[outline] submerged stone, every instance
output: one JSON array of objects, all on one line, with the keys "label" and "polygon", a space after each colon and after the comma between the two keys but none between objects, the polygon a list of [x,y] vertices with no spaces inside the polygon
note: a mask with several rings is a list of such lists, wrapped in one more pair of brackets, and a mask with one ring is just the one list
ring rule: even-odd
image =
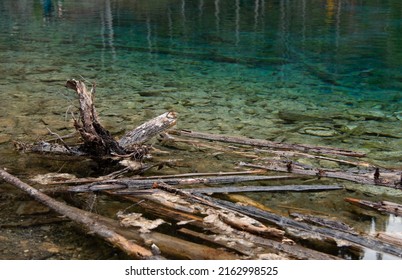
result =
[{"label": "submerged stone", "polygon": [[338,132],[335,130],[330,128],[324,127],[308,127],[301,129],[299,132],[303,134],[305,134],[322,137],[332,137],[338,135]]}]

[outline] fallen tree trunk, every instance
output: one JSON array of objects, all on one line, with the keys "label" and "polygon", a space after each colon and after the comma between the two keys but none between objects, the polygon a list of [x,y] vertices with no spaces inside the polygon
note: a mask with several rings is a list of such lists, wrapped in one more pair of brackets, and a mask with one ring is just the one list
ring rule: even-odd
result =
[{"label": "fallen tree trunk", "polygon": [[[74,175],[66,173],[49,173],[41,175],[42,174],[37,175],[30,180],[32,180],[42,185],[52,185],[73,184],[75,185],[91,183],[114,179],[119,176],[128,171],[126,167],[124,169],[116,171],[106,175],[97,177],[78,178]],[[266,171],[262,170],[253,170],[249,171],[227,172],[196,173],[189,173],[169,175],[151,176],[141,177],[142,180],[152,180],[180,178],[203,177],[221,176],[240,175],[253,175],[257,174],[266,173]],[[298,178],[293,176],[289,178]],[[286,175],[284,179],[287,179]]]},{"label": "fallen tree trunk", "polygon": [[88,232],[92,232],[123,251],[133,258],[140,259],[150,259],[155,258],[151,251],[140,246],[113,231],[111,228],[91,217],[90,213],[74,207],[69,206],[50,197],[44,194],[13,176],[4,170],[0,168],[0,177],[7,182],[15,186],[26,193],[39,202],[45,205],[58,213],[67,217],[73,221],[83,226]]},{"label": "fallen tree trunk", "polygon": [[402,233],[393,233],[383,232],[379,232],[375,234],[375,238],[376,237],[383,241],[394,245],[395,246],[402,247]]},{"label": "fallen tree trunk", "polygon": [[265,149],[257,149],[256,152],[261,153],[263,152],[266,153],[274,154],[284,158],[293,158],[297,157],[310,158],[314,159],[330,161],[342,164],[356,166],[367,167],[365,168],[373,167],[373,165],[367,162],[359,160],[354,159],[352,160],[350,159],[348,160],[325,156],[323,156],[294,151],[280,151]]},{"label": "fallen tree trunk", "polygon": [[315,216],[298,213],[290,213],[290,216],[294,218],[298,221],[305,221],[309,223],[326,227],[354,234],[358,235],[357,234],[350,226],[342,222],[331,219]]},{"label": "fallen tree trunk", "polygon": [[305,168],[299,165],[295,164],[291,162],[280,162],[272,161],[266,164],[254,164],[241,162],[239,166],[250,167],[274,171],[284,172],[309,176],[315,176],[319,178],[324,177],[346,180],[362,184],[372,185],[376,185],[394,188],[399,188],[400,176],[398,172],[391,172],[387,171],[383,172],[381,176],[375,170],[373,173],[357,174],[339,171],[335,170],[315,168]]},{"label": "fallen tree trunk", "polygon": [[[183,233],[234,250],[251,258],[260,258],[268,253],[281,254],[281,258],[302,259],[338,259],[337,257],[323,253],[289,242],[285,242],[281,232],[277,232],[273,237],[284,241],[282,242],[273,240],[270,238],[263,238],[260,234],[264,235],[265,228],[260,228],[252,234],[253,230],[249,231],[248,225],[229,218],[222,218],[217,215],[206,218],[195,216],[198,212],[211,214],[210,210],[200,210],[206,207],[197,204],[200,203],[210,207],[217,207],[227,212],[227,209],[210,203],[183,190],[174,189],[173,187],[163,185],[162,187],[173,194],[174,203],[170,202],[169,196],[150,195],[130,196],[124,196],[124,198],[137,203],[148,213],[152,213],[157,216],[180,221],[176,225],[181,227],[178,231]],[[183,227],[188,224],[193,228],[196,227],[203,231],[207,230],[214,234],[207,234],[194,231]],[[185,202],[174,198],[178,195],[191,200]],[[231,228],[227,231],[228,226],[222,226],[220,220]],[[273,236],[269,233],[268,236]],[[160,205],[153,205],[155,203]]]},{"label": "fallen tree trunk", "polygon": [[186,130],[173,130],[168,132],[175,135],[182,136],[203,139],[208,140],[226,142],[261,147],[265,147],[275,149],[288,150],[292,150],[304,152],[311,152],[321,154],[332,154],[355,157],[363,157],[366,155],[364,153],[341,149],[335,148],[315,146],[308,145],[279,143],[266,140],[258,139],[254,139],[243,137],[236,137],[232,136],[211,134]]},{"label": "fallen tree trunk", "polygon": [[344,199],[345,201],[350,203],[361,207],[370,209],[385,213],[389,213],[393,214],[397,216],[402,216],[402,205],[400,204],[395,203],[387,201],[374,202],[360,199],[350,198],[348,198],[348,197]]},{"label": "fallen tree trunk", "polygon": [[393,255],[402,258],[402,248],[395,247],[369,236],[357,235],[333,229],[315,226],[299,222],[286,217],[264,211],[250,206],[238,205],[228,201],[220,200],[200,194],[197,194],[200,198],[211,201],[217,205],[234,210],[262,221],[272,223],[285,229],[289,227],[291,228],[325,236],[336,239],[344,240],[355,244],[364,247],[377,251]]},{"label": "fallen tree trunk", "polygon": [[56,143],[52,143],[45,141],[39,141],[39,142],[31,144],[24,143],[20,142],[14,142],[15,149],[25,152],[29,152],[45,154],[47,153],[56,155],[75,156],[90,156],[89,154],[81,150],[79,146],[67,146]]},{"label": "fallen tree trunk", "polygon": [[133,178],[125,179],[117,179],[109,180],[76,186],[62,186],[54,188],[48,191],[55,192],[88,192],[110,190],[115,190],[117,194],[129,194],[133,191],[147,189],[151,188],[154,183],[161,182],[171,185],[183,185],[206,184],[222,184],[237,183],[253,181],[265,181],[295,178],[291,176],[248,176],[234,175],[232,176],[224,176],[204,177],[184,178],[148,179],[137,179]]}]

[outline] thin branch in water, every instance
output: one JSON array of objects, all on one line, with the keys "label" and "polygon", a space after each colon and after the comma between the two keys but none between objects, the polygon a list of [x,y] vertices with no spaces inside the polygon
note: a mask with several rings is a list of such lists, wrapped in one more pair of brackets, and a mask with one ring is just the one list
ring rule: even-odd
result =
[{"label": "thin branch in water", "polygon": [[61,137],[61,136],[56,133],[51,131],[47,126],[46,128],[50,134],[57,137],[57,138],[69,152],[73,152],[72,151],[70,148],[64,141]]}]

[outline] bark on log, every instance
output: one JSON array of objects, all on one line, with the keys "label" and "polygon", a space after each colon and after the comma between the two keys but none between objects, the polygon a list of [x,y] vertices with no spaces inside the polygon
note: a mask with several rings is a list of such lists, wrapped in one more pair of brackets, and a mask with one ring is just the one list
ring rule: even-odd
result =
[{"label": "bark on log", "polygon": [[93,156],[101,157],[112,154],[117,154],[121,155],[126,154],[126,152],[103,126],[99,122],[97,113],[94,104],[93,105],[95,90],[95,85],[93,85],[92,89],[88,92],[84,82],[75,80],[75,79],[66,81],[66,87],[74,90],[78,94],[80,106],[80,114],[81,124],[78,120],[74,120],[74,125],[80,134],[84,142],[82,150]]},{"label": "bark on log", "polygon": [[392,244],[396,246],[402,247],[402,233],[393,233],[383,232],[379,232],[375,234],[376,237],[384,241],[385,242]]},{"label": "bark on log", "polygon": [[[338,257],[313,250],[296,244],[291,245],[283,243],[277,241],[256,236],[248,236],[248,240],[262,247],[269,249],[273,253],[279,256],[281,260],[286,259],[309,260],[340,260]],[[262,255],[257,252],[251,253],[250,248],[246,246],[240,246],[237,244],[234,246],[230,243],[225,242],[224,240],[220,240],[216,235],[209,235],[197,232],[184,228],[179,230],[179,232],[214,243],[218,243],[226,247],[237,251],[242,254],[252,256],[253,254]]]},{"label": "bark on log", "polygon": [[236,229],[237,229],[268,238],[279,241],[282,241],[284,237],[284,231],[269,227],[261,226],[256,225],[247,221],[243,221],[241,218],[233,216],[234,215],[218,215],[220,220],[221,220],[226,224]]},{"label": "bark on log", "polygon": [[296,221],[286,217],[271,213],[249,206],[240,205],[234,204],[228,201],[221,200],[203,195],[197,194],[199,196],[203,199],[210,201],[217,205],[234,210],[261,221],[272,223],[285,229],[288,227],[325,236],[336,239],[344,240],[355,244],[364,247],[377,251],[393,255],[402,258],[402,248],[395,247],[369,236],[357,235],[327,228],[319,227]]},{"label": "bark on log", "polygon": [[266,140],[258,139],[254,139],[243,137],[236,137],[224,135],[218,135],[192,131],[186,130],[174,130],[169,132],[179,136],[181,136],[196,138],[215,141],[219,141],[261,147],[265,147],[275,149],[306,152],[309,152],[321,154],[331,154],[347,156],[356,157],[364,157],[366,153],[356,152],[354,151],[335,148],[306,145],[296,144],[291,144],[279,143]]},{"label": "bark on log", "polygon": [[45,205],[58,213],[67,217],[73,221],[83,226],[88,232],[92,232],[105,240],[125,252],[130,256],[137,259],[150,259],[154,258],[152,252],[138,245],[113,231],[111,228],[91,217],[91,213],[85,211],[65,204],[54,199],[44,194],[13,176],[4,170],[0,168],[0,177],[7,182],[13,185],[26,193],[39,202]]},{"label": "bark on log", "polygon": [[36,143],[30,144],[19,142],[14,142],[14,145],[16,149],[24,152],[43,153],[41,154],[46,153],[57,155],[74,156],[89,156],[89,154],[81,150],[79,146],[72,146],[66,147],[66,146],[55,143],[51,143],[46,141],[41,141]]},{"label": "bark on log", "polygon": [[290,216],[294,218],[299,221],[305,221],[310,223],[313,224],[322,226],[354,234],[358,235],[357,234],[359,233],[354,232],[353,228],[346,224],[342,222],[331,219],[315,216],[298,213],[290,213]]},{"label": "bark on log", "polygon": [[131,131],[125,134],[119,141],[120,146],[127,150],[131,150],[132,148],[142,144],[149,140],[151,138],[155,136],[169,128],[175,125],[177,120],[177,116],[175,112],[167,112],[149,121],[144,123],[138,127]]}]

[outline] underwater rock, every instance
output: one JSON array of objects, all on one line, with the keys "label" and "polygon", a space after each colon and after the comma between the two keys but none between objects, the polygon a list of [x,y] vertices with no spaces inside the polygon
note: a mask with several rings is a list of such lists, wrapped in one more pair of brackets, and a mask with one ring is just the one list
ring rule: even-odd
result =
[{"label": "underwater rock", "polygon": [[53,243],[49,242],[43,242],[40,247],[41,247],[41,249],[53,254],[56,254],[60,252],[60,248]]},{"label": "underwater rock", "polygon": [[369,120],[373,120],[382,121],[388,119],[388,118],[385,113],[381,112],[383,111],[370,110],[372,111],[363,110],[365,111],[349,110],[348,113],[349,114],[359,119]]},{"label": "underwater rock", "polygon": [[332,137],[338,135],[338,133],[336,130],[326,127],[306,127],[299,130],[300,133],[305,134],[321,137]]},{"label": "underwater rock", "polygon": [[402,121],[402,111],[398,111],[400,112],[395,112],[394,115],[397,119]]},{"label": "underwater rock", "polygon": [[9,240],[9,238],[5,236],[1,236],[0,234],[0,242],[5,242]]},{"label": "underwater rock", "polygon": [[177,88],[170,88],[164,87],[166,88],[154,89],[149,89],[137,92],[140,96],[147,97],[155,97],[163,95],[165,93],[176,92],[177,90]]}]

